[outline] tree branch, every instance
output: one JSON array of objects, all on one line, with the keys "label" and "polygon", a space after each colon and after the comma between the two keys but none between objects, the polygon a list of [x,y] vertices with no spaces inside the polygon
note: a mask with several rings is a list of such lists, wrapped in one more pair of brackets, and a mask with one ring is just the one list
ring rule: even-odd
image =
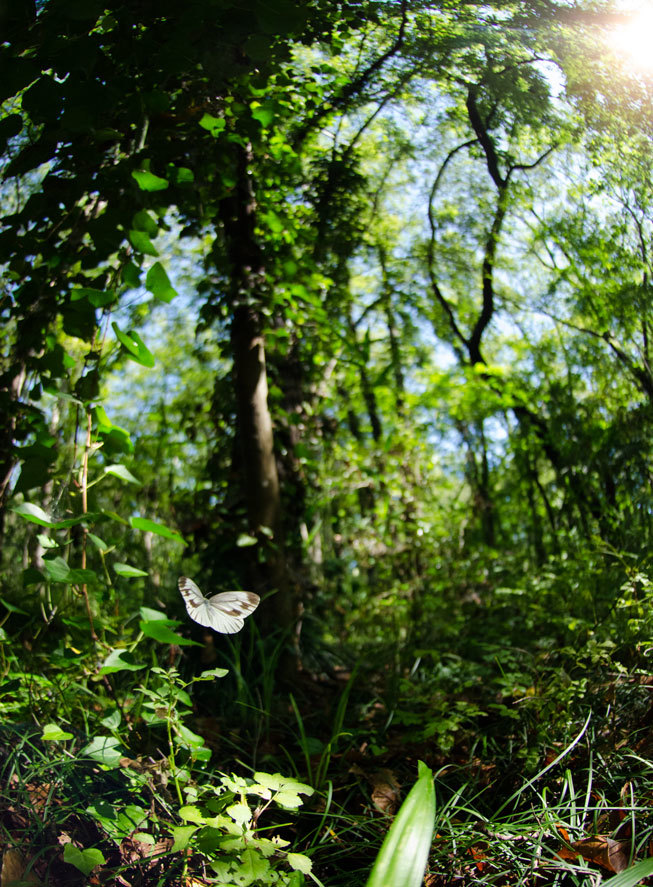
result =
[{"label": "tree branch", "polygon": [[292,140],[292,146],[296,150],[300,147],[311,131],[316,129],[325,117],[340,110],[354,96],[361,92],[376,72],[391,58],[400,50],[403,45],[407,20],[408,6],[408,0],[401,0],[401,21],[396,40],[389,49],[368,66],[360,75],[345,85],[339,94],[323,102],[318,112],[300,127]]}]

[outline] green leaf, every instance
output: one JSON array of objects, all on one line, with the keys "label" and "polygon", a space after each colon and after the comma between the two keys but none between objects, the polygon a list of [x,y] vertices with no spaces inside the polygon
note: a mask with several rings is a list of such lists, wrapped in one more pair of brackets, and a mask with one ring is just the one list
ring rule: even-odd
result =
[{"label": "green leaf", "polygon": [[149,270],[146,277],[146,288],[153,294],[155,298],[168,303],[177,295],[177,292],[172,286],[165,270],[160,262],[156,262]]},{"label": "green leaf", "polygon": [[385,838],[365,887],[418,887],[422,884],[431,844],[435,821],[435,794],[432,773],[420,760],[418,772],[418,779],[403,803]]},{"label": "green leaf", "polygon": [[72,572],[67,562],[61,557],[42,561],[44,569],[51,581],[57,582],[70,583],[73,581],[71,577]]},{"label": "green leaf", "polygon": [[161,524],[157,523],[145,518],[134,517],[130,519],[131,526],[135,529],[139,529],[146,532],[151,532],[180,543],[185,544],[183,539],[179,533]]},{"label": "green leaf", "polygon": [[97,736],[89,744],[82,749],[81,755],[85,755],[111,769],[114,769],[119,766],[122,755],[120,748],[120,741],[110,736]]},{"label": "green leaf", "polygon": [[22,687],[22,681],[16,678],[8,680],[4,680],[2,684],[0,684],[0,696],[10,695],[18,692]]},{"label": "green leaf", "polygon": [[170,172],[174,178],[175,184],[180,185],[192,184],[195,179],[193,171],[191,169],[184,167],[171,167]]},{"label": "green leaf", "polygon": [[[0,602],[8,611],[24,615],[28,615],[27,611],[16,606],[3,598],[0,598]],[[36,581],[40,581],[43,579],[42,574],[39,573],[40,579]]]},{"label": "green leaf", "polygon": [[136,230],[143,231],[151,237],[156,237],[158,233],[158,222],[148,211],[143,209],[137,212],[132,219],[132,228]]},{"label": "green leaf", "polygon": [[92,848],[81,850],[71,843],[64,844],[64,852],[63,857],[65,862],[71,864],[88,877],[92,871],[96,866],[104,864],[106,860],[99,849]]},{"label": "green leaf", "polygon": [[83,569],[71,569],[64,559],[60,557],[50,559],[44,559],[43,564],[44,570],[50,580],[54,582],[59,582],[69,584],[85,584],[92,583],[97,581],[97,576],[93,570]]},{"label": "green leaf", "polygon": [[73,734],[62,730],[58,725],[50,723],[44,726],[42,733],[42,739],[48,741],[59,741],[73,738]]},{"label": "green leaf", "polygon": [[204,671],[198,676],[193,680],[198,681],[205,681],[212,680],[215,678],[221,678],[225,676],[229,673],[227,669],[219,668],[215,668],[213,669]]},{"label": "green leaf", "polygon": [[198,824],[199,825],[203,825],[207,822],[206,818],[199,809],[199,808],[193,805],[187,805],[180,808],[179,815],[184,821]]},{"label": "green leaf", "polygon": [[273,791],[285,791],[289,790],[295,794],[306,794],[308,797],[314,793],[314,789],[310,786],[300,782],[290,777],[284,776],[278,773],[272,774],[258,771],[253,774],[254,781]]},{"label": "green leaf", "polygon": [[52,521],[48,515],[38,506],[31,503],[22,503],[11,510],[18,514],[26,520],[47,527],[54,527],[56,522]]},{"label": "green leaf", "polygon": [[205,741],[203,737],[195,733],[188,728],[182,725],[178,726],[178,737],[184,745],[194,748],[201,748],[205,746]]},{"label": "green leaf", "polygon": [[131,288],[138,288],[140,285],[140,272],[138,267],[132,262],[128,262],[123,266],[121,275],[124,282]]},{"label": "green leaf", "polygon": [[236,543],[237,547],[247,547],[258,544],[258,540],[254,537],[247,534],[243,533],[238,536]]},{"label": "green leaf", "polygon": [[608,884],[612,887],[634,887],[645,879],[653,875],[653,859],[649,858],[639,862],[609,879]]},{"label": "green leaf", "polygon": [[139,611],[141,618],[145,621],[163,621],[170,625],[179,624],[174,620],[169,619],[167,615],[163,612],[146,607],[140,607]]},{"label": "green leaf", "polygon": [[136,251],[147,255],[158,256],[159,254],[146,233],[138,230],[129,230],[129,240]]},{"label": "green leaf", "polygon": [[286,790],[281,790],[274,795],[274,801],[282,807],[289,809],[295,809],[302,805],[302,800],[297,793]]},{"label": "green leaf", "polygon": [[121,722],[121,714],[119,709],[114,709],[109,715],[102,719],[101,719],[100,723],[106,728],[112,731],[118,729]]},{"label": "green leaf", "polygon": [[100,551],[104,553],[109,550],[109,546],[100,538],[94,534],[90,533],[87,533],[87,537],[98,549]]},{"label": "green leaf", "polygon": [[52,520],[40,507],[31,503],[22,503],[12,509],[12,510],[28,521],[44,526],[56,529],[66,529],[84,522],[91,523],[101,516],[98,512],[89,512],[74,518],[66,519],[59,521]]},{"label": "green leaf", "polygon": [[150,368],[155,365],[155,359],[140,337],[137,332],[123,333],[114,321],[112,327],[116,336],[119,341],[127,351],[131,359],[143,366]]},{"label": "green leaf", "polygon": [[117,464],[115,465],[110,465],[104,468],[105,473],[119,478],[129,483],[140,485],[140,483],[129,471],[125,466]]},{"label": "green leaf", "polygon": [[184,826],[172,827],[171,830],[174,842],[171,851],[172,855],[187,848],[193,835],[197,830],[197,826]]},{"label": "green leaf", "polygon": [[117,296],[115,290],[109,290],[103,291],[92,288],[80,287],[71,290],[70,298],[72,302],[78,301],[82,299],[86,299],[95,307],[103,307],[115,301]]},{"label": "green leaf", "polygon": [[225,129],[226,123],[225,118],[217,118],[205,113],[199,122],[199,125],[211,133],[212,137],[216,137]]},{"label": "green leaf", "polygon": [[117,575],[127,578],[144,577],[148,576],[147,572],[127,564],[121,563],[114,563],[113,568]]},{"label": "green leaf", "polygon": [[197,642],[179,635],[172,631],[167,625],[160,621],[149,622],[141,621],[139,627],[143,634],[161,643],[183,646],[195,645],[200,646]]},{"label": "green leaf", "polygon": [[105,660],[102,665],[100,671],[100,675],[109,674],[127,670],[128,671],[135,671],[144,668],[144,664],[141,664],[134,661],[133,654],[123,649],[113,650]]},{"label": "green leaf", "polygon": [[251,848],[247,848],[240,856],[241,860],[239,875],[242,884],[252,884],[265,882],[270,866],[270,862],[255,850]]},{"label": "green leaf", "polygon": [[131,174],[136,181],[140,189],[145,191],[152,192],[164,190],[168,188],[169,184],[167,179],[158,176],[146,170],[134,170]]},{"label": "green leaf", "polygon": [[252,816],[252,812],[247,804],[237,803],[227,807],[225,811],[236,823],[242,826],[250,823]]},{"label": "green leaf", "polygon": [[39,571],[32,567],[23,570],[21,575],[23,587],[27,587],[35,584],[39,584],[45,581],[45,576]]},{"label": "green leaf", "polygon": [[286,859],[291,868],[295,870],[300,871],[304,874],[309,874],[312,869],[312,862],[308,857],[303,854],[295,853],[288,853]]},{"label": "green leaf", "polygon": [[274,119],[275,115],[274,107],[270,104],[261,105],[259,102],[252,102],[250,106],[252,115],[264,128],[268,127]]},{"label": "green leaf", "polygon": [[86,810],[93,818],[100,822],[105,830],[112,839],[118,841],[127,836],[133,834],[135,829],[146,823],[149,815],[147,810],[135,804],[130,804],[119,808],[105,801],[100,800],[88,806]]}]

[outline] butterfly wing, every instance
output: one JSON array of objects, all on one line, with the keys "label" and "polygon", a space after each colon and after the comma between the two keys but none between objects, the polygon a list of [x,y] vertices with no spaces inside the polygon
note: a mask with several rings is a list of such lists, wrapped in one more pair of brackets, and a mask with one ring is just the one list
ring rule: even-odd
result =
[{"label": "butterfly wing", "polygon": [[243,629],[244,618],[251,614],[259,604],[259,597],[251,592],[237,591],[229,591],[214,595],[206,600],[210,610],[211,626],[214,630],[224,633],[235,633]]},{"label": "butterfly wing", "polygon": [[202,625],[223,633],[236,633],[243,628],[244,618],[257,608],[260,598],[251,592],[231,591],[217,594],[209,598],[205,597],[195,583],[187,577],[181,577],[178,582],[178,586],[184,600],[188,614],[195,621]]}]

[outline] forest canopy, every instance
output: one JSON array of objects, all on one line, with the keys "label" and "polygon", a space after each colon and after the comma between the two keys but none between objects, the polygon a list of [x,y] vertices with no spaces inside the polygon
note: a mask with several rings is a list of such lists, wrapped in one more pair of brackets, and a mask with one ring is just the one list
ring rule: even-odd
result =
[{"label": "forest canopy", "polygon": [[[653,32],[647,8],[583,0],[439,0],[157,0],[39,0],[0,4],[0,670],[0,808],[5,854],[21,849],[18,874],[58,885],[71,877],[124,877],[124,883],[245,884],[365,884],[397,805],[418,778],[395,823],[399,834],[415,805],[435,806],[413,883],[484,883],[588,883],[598,872],[632,872],[632,885],[650,874],[650,694],[653,377],[650,360],[653,232],[653,69],[640,35]],[[66,840],[37,828],[41,807],[18,816],[17,785],[80,802]],[[378,858],[370,886],[400,884]]]}]

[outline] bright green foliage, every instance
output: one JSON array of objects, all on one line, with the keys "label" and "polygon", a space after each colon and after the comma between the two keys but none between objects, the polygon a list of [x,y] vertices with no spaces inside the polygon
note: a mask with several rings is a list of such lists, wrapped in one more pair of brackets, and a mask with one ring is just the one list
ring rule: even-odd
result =
[{"label": "bright green foliage", "polygon": [[[649,705],[648,656],[653,623],[652,510],[651,236],[653,232],[650,76],[631,72],[607,46],[611,12],[589,3],[320,2],[201,0],[103,4],[48,0],[0,10],[0,275],[0,713],[6,726],[35,721],[47,756],[64,746],[72,762],[120,780],[130,802],[85,798],[83,808],[113,842],[171,840],[180,881],[205,863],[223,883],[296,885],[348,849],[340,832],[361,834],[363,879],[383,833],[370,804],[345,793],[366,783],[346,757],[361,755],[361,770],[410,741],[445,765],[436,871],[462,879],[526,883],[542,859],[562,877],[556,851],[565,828],[572,849],[616,802],[626,778],[621,749],[639,742]],[[254,588],[264,600],[239,637],[210,636],[188,620],[175,585],[180,574],[194,575],[206,589]],[[423,847],[430,841],[433,782],[425,768],[390,832],[396,834],[422,805]],[[86,874],[115,863],[91,841],[88,849],[67,843],[59,858]],[[649,845],[648,801],[632,800],[630,863]],[[26,740],[15,758],[0,734],[0,762],[41,758]],[[274,843],[269,834],[291,814],[302,825]],[[123,763],[152,758],[162,770],[160,783],[141,769]],[[558,747],[575,750],[564,776],[558,766]],[[232,757],[250,776],[222,774]],[[381,856],[398,868],[402,847]],[[425,860],[414,854],[416,884]],[[152,818],[148,790],[161,802]]]},{"label": "bright green foliage", "polygon": [[432,771],[420,761],[418,779],[403,803],[386,836],[367,883],[367,887],[419,887],[423,880],[433,835],[435,820],[435,795]]}]

